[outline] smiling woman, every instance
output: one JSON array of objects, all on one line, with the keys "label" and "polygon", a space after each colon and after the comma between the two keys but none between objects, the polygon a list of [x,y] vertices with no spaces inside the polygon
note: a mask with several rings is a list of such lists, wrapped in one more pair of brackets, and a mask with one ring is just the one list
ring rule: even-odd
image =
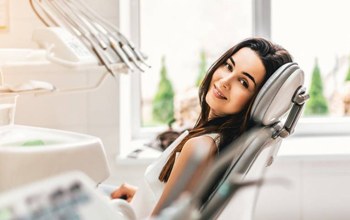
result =
[{"label": "smiling woman", "polygon": [[[251,107],[256,95],[263,84],[271,75],[277,69],[284,64],[292,61],[291,55],[282,47],[262,38],[253,38],[244,40],[225,52],[209,69],[199,89],[199,96],[201,108],[201,112],[195,126],[190,132],[188,136],[175,148],[166,164],[164,166],[162,172],[159,177],[160,180],[166,182],[171,172],[177,153],[181,151],[186,144],[186,142],[192,138],[207,134],[217,134],[214,140],[217,141],[217,153],[239,136],[242,132],[251,126],[249,116]],[[257,87],[254,85],[253,80],[246,76],[247,72],[256,81]],[[246,82],[247,88],[242,81]]]},{"label": "smiling woman", "polygon": [[210,118],[232,114],[240,112],[261,85],[265,76],[265,69],[262,62],[257,54],[251,48],[242,48],[231,57],[229,57],[227,61],[214,72],[210,87],[205,101],[212,107],[209,115]]},{"label": "smiling woman", "polygon": [[[205,156],[198,169],[195,173],[188,190],[192,190],[191,186],[196,186],[202,174],[203,169],[211,165],[211,161],[218,155],[233,141],[237,138],[245,131],[255,124],[250,117],[251,108],[257,94],[264,82],[281,66],[292,61],[290,54],[283,48],[263,38],[249,38],[239,43],[228,50],[209,68],[206,75],[199,88],[199,97],[201,108],[201,112],[195,126],[190,130],[185,132],[167,148],[159,158],[146,169],[145,176],[145,185],[135,194],[136,188],[121,186],[112,193],[113,198],[117,197],[126,199],[132,203],[139,218],[145,218],[153,210],[153,215],[158,214],[160,207],[175,185],[178,179],[186,168],[186,161],[189,159],[195,148],[200,147]],[[146,208],[144,204],[149,204]]]}]

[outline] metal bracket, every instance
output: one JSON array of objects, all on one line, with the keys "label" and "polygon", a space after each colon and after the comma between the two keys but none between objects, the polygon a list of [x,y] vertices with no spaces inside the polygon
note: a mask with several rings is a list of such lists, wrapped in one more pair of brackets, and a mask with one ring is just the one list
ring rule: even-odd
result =
[{"label": "metal bracket", "polygon": [[294,95],[292,101],[293,105],[288,115],[287,119],[282,128],[281,128],[275,133],[274,138],[279,137],[277,136],[284,138],[294,133],[294,129],[302,113],[302,111],[304,107],[305,102],[309,99],[310,95],[306,93],[306,91],[305,87],[299,87],[299,88]]}]

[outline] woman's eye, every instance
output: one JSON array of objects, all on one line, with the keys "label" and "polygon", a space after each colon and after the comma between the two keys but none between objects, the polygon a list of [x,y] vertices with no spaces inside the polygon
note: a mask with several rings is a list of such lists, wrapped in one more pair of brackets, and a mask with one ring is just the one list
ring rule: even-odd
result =
[{"label": "woman's eye", "polygon": [[233,70],[233,66],[227,62],[225,62],[225,66],[231,73]]},{"label": "woman's eye", "polygon": [[243,79],[241,79],[239,80],[242,85],[246,88],[250,87],[249,86],[249,85],[247,81]]}]

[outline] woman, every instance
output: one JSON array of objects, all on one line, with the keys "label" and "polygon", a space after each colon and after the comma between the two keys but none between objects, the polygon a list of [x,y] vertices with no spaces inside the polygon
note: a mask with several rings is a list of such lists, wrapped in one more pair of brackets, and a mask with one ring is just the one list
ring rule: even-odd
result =
[{"label": "woman", "polygon": [[[203,171],[211,163],[209,162],[234,140],[252,125],[249,117],[252,104],[259,90],[266,81],[278,68],[284,64],[292,61],[290,54],[283,48],[268,41],[262,38],[251,38],[243,41],[234,46],[221,56],[210,68],[200,87],[199,96],[201,108],[201,113],[194,128],[188,132],[182,135],[162,154],[160,158],[148,167],[145,174],[145,179],[148,187],[143,187],[141,192],[136,193],[135,199],[132,199],[136,191],[135,187],[125,184],[120,187],[111,194],[112,198],[117,198],[124,197],[133,204],[137,204],[137,200],[144,201],[138,205],[143,207],[144,214],[137,214],[139,218],[145,217],[150,214],[153,207],[152,215],[158,214],[160,205],[172,189],[185,167],[186,162],[195,148],[199,147],[205,151],[207,156],[206,159],[200,167],[187,190],[190,190],[195,186]],[[145,202],[148,198],[150,202]],[[146,204],[150,205],[147,209]]]}]

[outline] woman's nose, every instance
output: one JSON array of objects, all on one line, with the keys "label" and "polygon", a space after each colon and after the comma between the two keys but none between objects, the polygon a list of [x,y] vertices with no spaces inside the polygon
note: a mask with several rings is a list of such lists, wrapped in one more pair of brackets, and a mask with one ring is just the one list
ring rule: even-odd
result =
[{"label": "woman's nose", "polygon": [[220,80],[220,85],[223,89],[227,90],[230,89],[230,85],[228,81],[224,80]]},{"label": "woman's nose", "polygon": [[230,76],[226,76],[222,78],[221,77],[220,83],[222,87],[222,88],[226,89],[230,89],[232,81],[234,77],[232,75]]}]

